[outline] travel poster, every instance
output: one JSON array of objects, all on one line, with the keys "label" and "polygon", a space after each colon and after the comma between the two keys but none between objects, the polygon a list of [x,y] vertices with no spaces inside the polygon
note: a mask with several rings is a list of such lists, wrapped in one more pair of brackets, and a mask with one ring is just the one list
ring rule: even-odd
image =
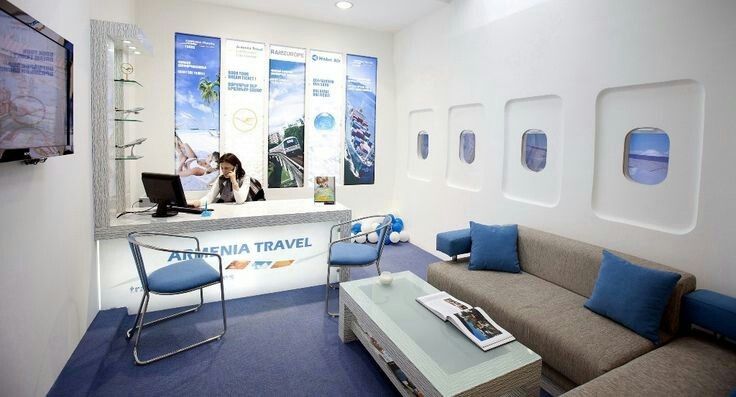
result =
[{"label": "travel poster", "polygon": [[340,171],[341,163],[341,143],[342,139],[345,90],[345,66],[342,54],[321,51],[311,50],[307,60],[307,90],[306,132],[309,142],[306,159],[307,163],[306,171],[308,184],[313,184],[315,176],[328,175],[343,177]]},{"label": "travel poster", "polygon": [[269,74],[268,161],[268,188],[302,187],[304,182],[304,150],[305,146],[304,129],[305,97],[305,64],[306,50],[272,45],[270,49]]},{"label": "travel poster", "polygon": [[377,58],[354,55],[347,55],[346,100],[344,180],[344,185],[373,184],[375,179],[375,140],[376,104]]},{"label": "travel poster", "polygon": [[335,189],[335,177],[329,176],[317,176],[314,180],[314,203],[327,203],[331,204],[335,202],[336,198]]},{"label": "travel poster", "polygon": [[234,153],[242,162],[246,174],[260,181],[264,180],[264,148],[266,98],[267,59],[266,44],[235,40],[226,40],[223,52],[223,62],[222,85],[221,91],[223,120],[221,142],[221,146],[224,152]]},{"label": "travel poster", "polygon": [[220,123],[219,119],[220,89],[220,38],[175,33],[175,153],[176,165],[175,172],[180,175],[184,190],[189,191],[208,190],[211,184],[218,176],[217,162],[219,154]]}]

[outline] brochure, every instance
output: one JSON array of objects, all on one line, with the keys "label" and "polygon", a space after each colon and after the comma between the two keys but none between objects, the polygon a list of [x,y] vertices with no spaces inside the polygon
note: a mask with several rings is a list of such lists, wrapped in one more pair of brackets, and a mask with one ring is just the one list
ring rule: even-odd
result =
[{"label": "brochure", "polygon": [[457,299],[445,292],[436,293],[416,298],[417,301],[428,309],[438,317],[444,321],[449,321],[479,347],[485,351],[515,340],[515,338],[491,319],[484,310],[478,307],[473,307],[466,303]]}]

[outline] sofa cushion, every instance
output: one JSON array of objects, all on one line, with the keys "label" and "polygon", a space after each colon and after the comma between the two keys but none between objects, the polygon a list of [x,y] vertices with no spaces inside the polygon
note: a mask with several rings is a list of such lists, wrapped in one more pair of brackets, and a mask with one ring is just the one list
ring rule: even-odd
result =
[{"label": "sofa cushion", "polygon": [[682,337],[674,340],[665,346],[661,347],[572,390],[563,396],[568,397],[602,396],[727,396],[730,391],[736,387],[736,352],[732,349],[720,346],[701,337]]},{"label": "sofa cushion", "polygon": [[577,384],[585,383],[653,349],[653,343],[622,326],[582,307],[586,298],[528,273],[473,272],[464,267],[468,260],[462,260],[456,263],[446,262],[435,263],[429,267],[427,281],[435,287],[471,304],[482,307],[493,319],[510,332],[522,343],[542,356],[543,361]]},{"label": "sofa cushion", "polygon": [[[598,276],[603,248],[590,244],[525,227],[519,225],[518,252],[522,271],[527,272],[586,297],[590,297]],[[662,329],[671,334],[677,333],[679,326],[679,319],[681,297],[695,289],[695,277],[691,274],[650,261],[610,250],[615,255],[648,268],[669,271],[679,273],[682,277],[678,282],[668,302],[662,321]]]},{"label": "sofa cushion", "polygon": [[590,299],[585,302],[585,307],[596,313],[612,319],[655,343],[659,343],[659,335],[660,323],[667,303],[676,283],[681,278],[680,274],[642,267],[625,260],[604,250],[599,276]]},{"label": "sofa cushion", "polygon": [[470,253],[471,249],[471,245],[470,228],[439,233],[436,236],[436,249],[444,253],[449,256],[455,256]]},{"label": "sofa cushion", "polygon": [[683,297],[682,309],[683,321],[687,324],[695,324],[736,341],[736,297],[727,296],[713,291],[703,289],[699,289]]},{"label": "sofa cushion", "polygon": [[491,270],[518,273],[520,270],[517,248],[518,229],[516,225],[484,225],[470,221],[471,245],[471,254],[469,262],[469,270]]}]

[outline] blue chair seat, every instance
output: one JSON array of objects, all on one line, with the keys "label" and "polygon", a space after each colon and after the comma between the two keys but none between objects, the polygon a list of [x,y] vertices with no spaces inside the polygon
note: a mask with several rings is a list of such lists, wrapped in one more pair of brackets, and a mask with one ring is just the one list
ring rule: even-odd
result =
[{"label": "blue chair seat", "polygon": [[350,243],[340,242],[331,246],[330,265],[333,266],[361,266],[369,264],[376,261],[378,253],[376,249],[372,246],[363,244]]},{"label": "blue chair seat", "polygon": [[204,260],[200,258],[196,258],[168,265],[149,274],[148,277],[149,290],[153,292],[166,293],[173,293],[190,290],[198,287],[218,281],[221,278],[219,272],[212,267]]}]

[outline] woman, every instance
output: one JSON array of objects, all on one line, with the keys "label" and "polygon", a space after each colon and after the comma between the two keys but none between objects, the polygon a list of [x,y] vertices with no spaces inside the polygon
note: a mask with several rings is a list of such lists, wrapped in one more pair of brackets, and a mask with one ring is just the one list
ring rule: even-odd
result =
[{"label": "woman", "polygon": [[189,204],[199,208],[205,200],[208,203],[216,202],[219,203],[226,203],[233,202],[241,204],[247,201],[252,201],[265,200],[265,198],[259,182],[247,176],[238,157],[231,153],[225,153],[219,157],[219,167],[221,174],[219,178],[214,182],[212,188],[206,196],[199,200],[191,201]]}]

